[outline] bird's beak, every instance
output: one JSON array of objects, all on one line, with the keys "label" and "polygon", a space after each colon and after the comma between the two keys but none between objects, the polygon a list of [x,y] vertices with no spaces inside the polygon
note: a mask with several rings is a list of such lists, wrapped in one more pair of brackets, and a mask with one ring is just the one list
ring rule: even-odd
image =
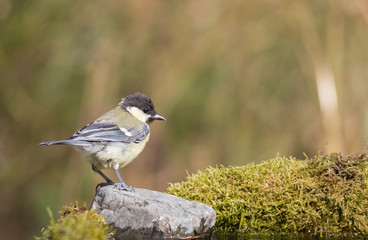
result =
[{"label": "bird's beak", "polygon": [[166,121],[166,119],[162,116],[158,114],[155,114],[153,117],[154,120],[161,120]]}]

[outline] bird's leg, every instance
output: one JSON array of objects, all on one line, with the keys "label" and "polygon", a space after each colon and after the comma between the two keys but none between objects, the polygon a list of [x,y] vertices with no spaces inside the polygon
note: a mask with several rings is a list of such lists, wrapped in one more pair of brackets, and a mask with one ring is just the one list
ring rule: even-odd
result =
[{"label": "bird's leg", "polygon": [[96,172],[106,180],[106,182],[111,184],[114,182],[110,179],[98,169],[96,167],[93,163],[92,165],[92,170]]},{"label": "bird's leg", "polygon": [[120,190],[133,191],[135,190],[130,186],[127,186],[120,175],[120,174],[118,170],[119,165],[114,163],[113,162],[112,167],[115,171],[120,181],[120,183],[114,183],[114,187],[115,187]]},{"label": "bird's leg", "polygon": [[110,179],[98,169],[96,167],[93,163],[92,165],[92,170],[96,172],[106,180],[106,182],[100,183],[96,186],[95,190],[96,190],[97,192],[98,188],[103,187],[108,185],[112,185],[115,183]]}]

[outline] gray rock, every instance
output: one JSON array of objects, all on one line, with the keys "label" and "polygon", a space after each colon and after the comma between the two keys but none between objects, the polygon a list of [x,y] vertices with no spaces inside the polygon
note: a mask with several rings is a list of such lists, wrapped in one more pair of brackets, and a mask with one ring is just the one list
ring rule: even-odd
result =
[{"label": "gray rock", "polygon": [[209,206],[196,202],[190,201],[171,195],[159,192],[136,188],[134,192],[129,192],[117,189],[112,186],[107,186],[99,189],[92,204],[92,209],[94,209],[106,219],[107,223],[111,224],[116,230],[115,237],[119,239],[154,238],[185,237],[203,235],[210,232],[215,223],[216,217],[215,211]]}]

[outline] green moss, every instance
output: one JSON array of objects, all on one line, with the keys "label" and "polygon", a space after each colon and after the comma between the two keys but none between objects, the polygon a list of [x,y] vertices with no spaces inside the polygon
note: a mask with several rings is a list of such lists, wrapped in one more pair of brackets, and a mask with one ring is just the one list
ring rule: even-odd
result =
[{"label": "green moss", "polygon": [[61,216],[55,223],[50,210],[50,224],[46,230],[43,233],[42,237],[36,238],[40,240],[51,239],[92,239],[96,239],[103,240],[108,239],[108,236],[111,231],[108,225],[102,217],[96,211],[92,210],[87,210],[85,203],[81,204],[77,202],[69,206],[63,208],[60,212]]},{"label": "green moss", "polygon": [[277,157],[259,164],[250,164],[238,167],[211,167],[202,172],[188,176],[186,182],[171,184],[168,189],[168,193],[190,200],[198,201],[211,206],[217,211],[217,218],[215,228],[219,230],[239,230],[245,232],[276,234],[305,233],[319,235],[331,234],[350,235],[368,235],[368,158],[366,154],[362,153],[344,157],[339,154],[332,154],[328,156],[319,155],[311,159],[300,160],[293,158]]}]

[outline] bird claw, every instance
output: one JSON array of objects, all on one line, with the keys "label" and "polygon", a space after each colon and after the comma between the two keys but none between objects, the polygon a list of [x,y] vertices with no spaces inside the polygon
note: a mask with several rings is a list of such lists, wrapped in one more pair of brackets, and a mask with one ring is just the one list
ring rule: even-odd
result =
[{"label": "bird claw", "polygon": [[131,186],[127,186],[126,184],[122,183],[106,182],[101,182],[103,183],[99,183],[96,187],[96,189],[95,187],[96,192],[101,188],[106,186],[113,185],[114,188],[120,190],[124,190],[129,192],[133,192],[135,191],[133,187]]},{"label": "bird claw", "polygon": [[114,185],[114,182],[102,182],[98,184],[97,185],[95,189],[96,193],[100,188],[110,185]]},{"label": "bird claw", "polygon": [[113,183],[114,187],[115,188],[119,190],[124,190],[130,192],[134,192],[134,190],[132,186],[127,186],[126,184],[122,183]]}]

